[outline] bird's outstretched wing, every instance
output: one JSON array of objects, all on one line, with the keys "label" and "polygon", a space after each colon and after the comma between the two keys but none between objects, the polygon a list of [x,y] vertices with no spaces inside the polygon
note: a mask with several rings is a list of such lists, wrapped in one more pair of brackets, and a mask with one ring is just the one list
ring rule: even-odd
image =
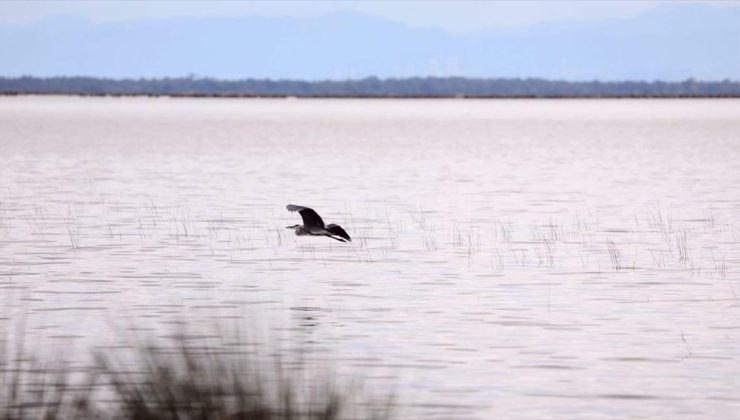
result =
[{"label": "bird's outstretched wing", "polygon": [[326,229],[334,235],[338,236],[345,239],[350,242],[351,242],[351,238],[350,237],[347,233],[341,226],[334,224],[330,224],[326,226]]},{"label": "bird's outstretched wing", "polygon": [[315,228],[325,229],[324,221],[322,219],[313,209],[306,207],[290,204],[285,207],[292,212],[298,211],[301,216],[303,220],[303,224],[306,229]]}]

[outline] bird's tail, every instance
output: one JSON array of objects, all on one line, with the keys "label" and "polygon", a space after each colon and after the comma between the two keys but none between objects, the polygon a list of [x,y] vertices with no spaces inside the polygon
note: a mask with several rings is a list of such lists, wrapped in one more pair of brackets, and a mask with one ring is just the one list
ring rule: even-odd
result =
[{"label": "bird's tail", "polygon": [[347,233],[341,226],[334,224],[330,224],[326,226],[326,230],[330,232],[331,234],[339,237],[344,239],[345,241],[350,242],[351,242],[351,238],[350,237]]}]

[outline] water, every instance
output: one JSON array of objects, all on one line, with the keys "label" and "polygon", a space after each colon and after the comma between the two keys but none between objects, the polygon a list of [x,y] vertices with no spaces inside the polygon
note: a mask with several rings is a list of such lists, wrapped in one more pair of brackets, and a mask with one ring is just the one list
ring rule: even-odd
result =
[{"label": "water", "polygon": [[[178,321],[207,326],[225,319],[307,347],[310,360],[367,377],[370,387],[397,387],[403,409],[419,418],[598,418],[603,417],[740,418],[740,100],[341,100],[0,97],[0,274],[6,331],[11,331],[25,317],[27,339],[37,351],[61,352],[82,364],[86,348],[117,343],[122,329],[167,336]],[[283,207],[289,203],[312,206],[329,222],[341,224],[354,238],[350,245],[322,238],[297,237],[284,227],[300,221]]]}]

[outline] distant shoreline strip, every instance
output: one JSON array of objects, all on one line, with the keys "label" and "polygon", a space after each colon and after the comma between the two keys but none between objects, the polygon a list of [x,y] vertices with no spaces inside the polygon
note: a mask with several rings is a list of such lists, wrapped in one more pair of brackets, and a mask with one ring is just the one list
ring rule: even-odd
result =
[{"label": "distant shoreline strip", "polygon": [[563,94],[276,94],[254,93],[191,93],[187,92],[169,93],[135,93],[103,92],[88,93],[82,92],[32,92],[0,91],[0,96],[66,96],[89,97],[158,97],[181,98],[196,98],[267,99],[727,99],[740,98],[740,93],[716,94]]},{"label": "distant shoreline strip", "polygon": [[584,98],[740,98],[740,81],[727,79],[719,81],[706,81],[691,79],[680,81],[598,81],[572,81],[529,78],[510,78],[416,77],[397,79],[382,79],[371,77],[361,79],[317,81],[258,79],[225,80],[195,77],[116,79],[76,76],[42,77],[31,76],[9,77],[0,76],[0,94],[9,95],[36,94],[51,94],[93,96],[152,96],[214,98],[404,98],[419,99],[448,98],[491,99]]}]

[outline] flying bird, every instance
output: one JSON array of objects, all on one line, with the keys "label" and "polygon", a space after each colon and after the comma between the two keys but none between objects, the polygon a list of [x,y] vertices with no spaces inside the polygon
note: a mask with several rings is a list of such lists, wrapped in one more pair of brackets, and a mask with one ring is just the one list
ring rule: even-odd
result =
[{"label": "flying bird", "polygon": [[288,229],[293,229],[297,236],[326,236],[342,242],[351,242],[351,238],[343,228],[335,224],[331,224],[325,225],[321,217],[311,208],[290,204],[285,207],[292,212],[299,212],[303,221],[303,225],[299,225],[287,226]]}]

